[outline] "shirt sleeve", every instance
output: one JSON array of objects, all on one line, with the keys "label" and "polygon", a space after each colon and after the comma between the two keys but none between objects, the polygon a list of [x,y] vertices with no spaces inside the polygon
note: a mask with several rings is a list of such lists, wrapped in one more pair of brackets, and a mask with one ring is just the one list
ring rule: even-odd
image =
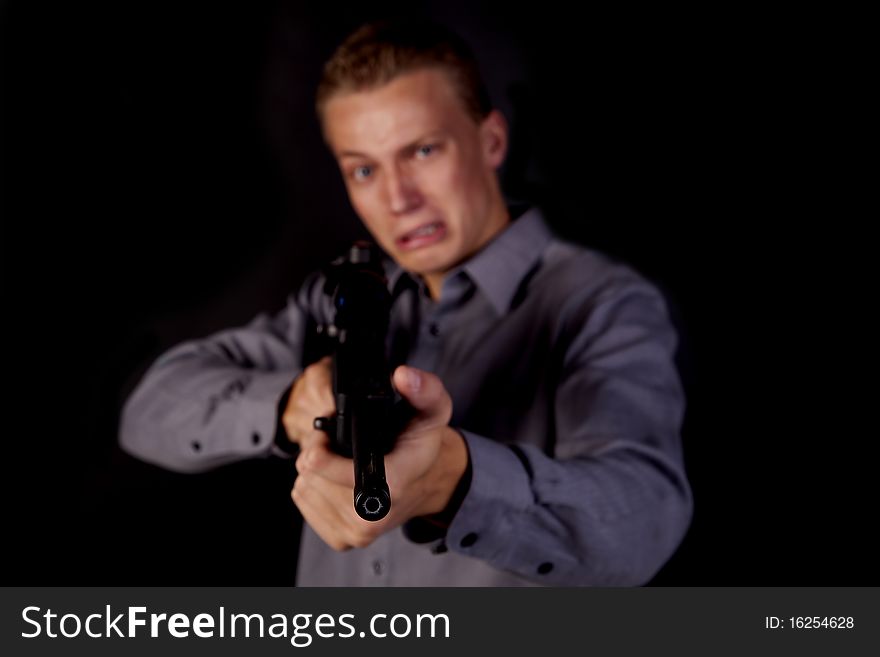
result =
[{"label": "shirt sleeve", "polygon": [[281,312],[272,317],[262,313],[244,327],[219,332],[206,338],[180,344],[164,354],[153,364],[126,402],[121,415],[119,438],[121,447],[133,456],[150,463],[179,472],[200,472],[225,464],[273,453],[280,398],[302,369],[302,352],[309,318],[326,314],[321,302],[320,276],[311,276]]},{"label": "shirt sleeve", "polygon": [[463,431],[469,449],[472,471],[470,488],[449,527],[445,541],[449,548],[544,584],[609,586],[646,584],[674,552],[686,532],[692,513],[692,499],[682,460],[680,435],[685,399],[674,361],[677,339],[660,292],[644,280],[632,279],[603,291],[597,300],[564,310],[573,338],[568,342],[554,403],[555,436],[546,450],[532,445],[504,444],[502,436],[486,437]]}]

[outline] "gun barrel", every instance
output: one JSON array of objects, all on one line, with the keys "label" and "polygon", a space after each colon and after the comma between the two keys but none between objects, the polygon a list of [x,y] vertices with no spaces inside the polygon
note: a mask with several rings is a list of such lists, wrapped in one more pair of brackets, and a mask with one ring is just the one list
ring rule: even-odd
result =
[{"label": "gun barrel", "polygon": [[369,521],[376,521],[385,517],[391,509],[391,495],[385,478],[384,455],[386,451],[392,398],[386,395],[370,396],[353,396],[339,395],[342,399],[338,404],[339,413],[337,420],[338,441],[349,441],[353,461],[355,485],[353,490],[354,508],[360,517]]}]

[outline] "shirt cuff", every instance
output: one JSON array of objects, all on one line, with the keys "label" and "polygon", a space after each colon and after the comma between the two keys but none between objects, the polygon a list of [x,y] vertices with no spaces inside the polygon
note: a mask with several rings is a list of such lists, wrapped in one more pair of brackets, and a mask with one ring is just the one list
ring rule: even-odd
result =
[{"label": "shirt cuff", "polygon": [[515,537],[515,516],[529,508],[533,504],[529,476],[521,461],[507,445],[467,431],[461,431],[468,448],[472,470],[470,487],[447,531],[446,542],[449,548],[462,554],[486,560],[503,560],[503,554],[509,551]]},{"label": "shirt cuff", "polygon": [[256,376],[242,398],[238,420],[236,435],[240,442],[239,447],[241,455],[245,458],[277,453],[275,439],[280,422],[279,409],[280,399],[290,387],[297,373],[293,372],[270,372]]}]

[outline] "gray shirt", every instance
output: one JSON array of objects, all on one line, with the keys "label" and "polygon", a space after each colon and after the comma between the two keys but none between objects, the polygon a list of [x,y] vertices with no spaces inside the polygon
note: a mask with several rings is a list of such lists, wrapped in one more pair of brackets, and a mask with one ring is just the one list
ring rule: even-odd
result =
[{"label": "gray shirt", "polygon": [[[446,277],[439,300],[431,300],[420,281],[391,265],[388,280],[395,295],[389,339],[392,360],[436,373],[444,383],[455,404],[451,423],[466,439],[472,467],[470,486],[443,539],[418,544],[397,528],[365,548],[334,553],[306,524],[302,537],[297,580],[300,585],[404,586],[639,585],[649,580],[676,549],[690,521],[693,501],[683,469],[680,438],[685,397],[673,362],[677,339],[660,292],[633,270],[597,252],[561,241],[552,235],[536,208],[515,220],[485,248]],[[302,347],[309,319],[322,324],[330,320],[330,308],[318,276],[309,279],[278,316],[259,316],[249,325],[176,347],[155,362],[126,404],[121,423],[120,444],[133,455],[171,469],[193,473],[240,459],[271,454],[279,397],[302,368]]]}]

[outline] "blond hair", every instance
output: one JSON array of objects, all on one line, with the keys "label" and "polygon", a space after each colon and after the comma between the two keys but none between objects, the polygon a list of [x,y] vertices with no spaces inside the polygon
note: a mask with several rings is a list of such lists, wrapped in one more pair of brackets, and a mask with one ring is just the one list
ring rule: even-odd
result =
[{"label": "blond hair", "polygon": [[333,95],[367,90],[381,86],[403,74],[426,68],[440,68],[448,74],[465,109],[478,124],[491,112],[491,102],[473,53],[464,40],[450,30],[437,24],[421,20],[396,20],[369,23],[356,30],[339,46],[325,65],[316,96],[316,108],[319,119],[323,120],[323,111],[326,103]]}]

